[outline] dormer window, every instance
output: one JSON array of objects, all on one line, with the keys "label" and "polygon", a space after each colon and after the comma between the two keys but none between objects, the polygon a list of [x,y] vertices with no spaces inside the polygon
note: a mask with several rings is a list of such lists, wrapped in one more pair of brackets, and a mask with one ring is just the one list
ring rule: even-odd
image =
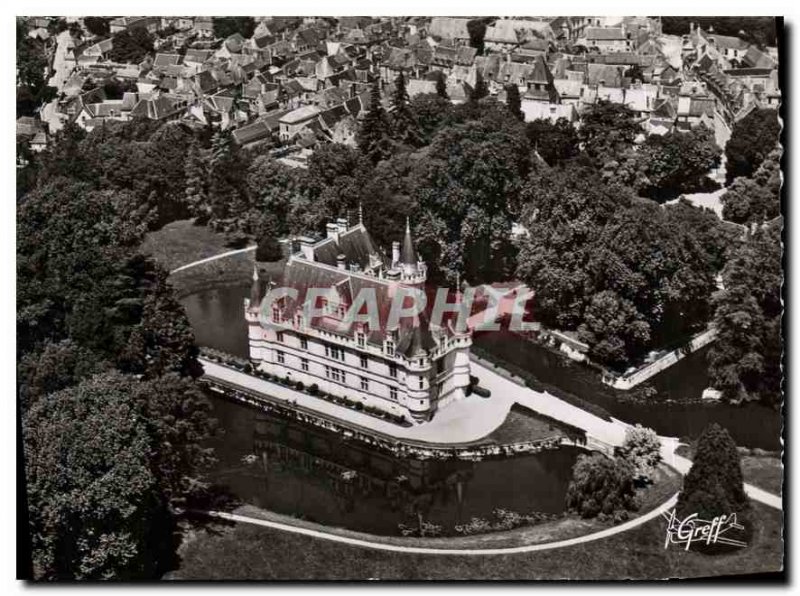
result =
[{"label": "dormer window", "polygon": [[395,344],[393,340],[391,339],[387,339],[385,343],[385,352],[388,356],[393,357],[395,354]]},{"label": "dormer window", "polygon": [[282,313],[280,308],[277,304],[272,306],[272,317],[273,321],[278,322],[282,322]]},{"label": "dormer window", "polygon": [[365,346],[365,334],[361,331],[360,330],[357,334],[356,338],[357,340],[357,344],[359,348],[364,348]]}]

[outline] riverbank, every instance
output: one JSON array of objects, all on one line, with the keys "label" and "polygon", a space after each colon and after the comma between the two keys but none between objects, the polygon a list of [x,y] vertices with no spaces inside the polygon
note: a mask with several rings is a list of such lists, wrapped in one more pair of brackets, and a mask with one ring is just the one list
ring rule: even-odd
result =
[{"label": "riverbank", "polygon": [[369,580],[526,580],[549,579],[600,580],[685,578],[779,572],[783,567],[782,513],[754,502],[752,515],[756,531],[748,548],[713,557],[676,548],[664,549],[666,521],[656,518],[637,528],[602,540],[553,550],[510,555],[476,556],[405,554],[367,549],[251,525],[225,522],[185,528],[184,541],[179,550],[180,566],[166,578],[180,580]]},{"label": "riverbank", "polygon": [[[521,548],[532,545],[545,545],[578,538],[613,529],[614,525],[594,519],[585,519],[570,515],[556,515],[554,519],[509,530],[462,536],[454,535],[424,538],[373,534],[355,531],[346,528],[319,524],[294,516],[287,515],[246,504],[232,509],[229,513],[249,518],[268,521],[338,537],[374,544],[396,546],[401,548],[448,549],[466,550],[475,549],[508,549]],[[639,510],[629,514],[631,521],[663,506],[681,489],[681,475],[676,470],[662,463],[654,475],[654,483],[638,490]]]}]

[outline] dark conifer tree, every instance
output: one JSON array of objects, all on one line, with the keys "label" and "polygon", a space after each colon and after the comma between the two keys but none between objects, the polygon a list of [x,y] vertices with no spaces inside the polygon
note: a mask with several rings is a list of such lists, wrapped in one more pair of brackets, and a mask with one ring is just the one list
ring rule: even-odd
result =
[{"label": "dark conifer tree", "polygon": [[479,71],[476,76],[476,81],[475,86],[470,95],[470,102],[477,102],[481,99],[489,95],[489,89],[484,79]]},{"label": "dark conifer tree", "polygon": [[741,515],[748,507],[748,501],[744,491],[740,457],[735,444],[729,433],[715,422],[707,427],[699,438],[692,466],[684,481],[683,489],[680,494],[677,507],[679,514],[683,516],[697,513],[700,518],[710,520],[717,516],[735,513]]},{"label": "dark conifer tree", "polygon": [[449,99],[449,96],[447,92],[446,78],[443,72],[439,72],[436,81],[436,92],[438,96],[444,99]]},{"label": "dark conifer tree", "polygon": [[422,144],[416,119],[411,109],[409,97],[407,92],[405,76],[401,70],[395,81],[395,87],[392,99],[393,112],[392,113],[392,134],[393,138],[403,144],[416,147]]},{"label": "dark conifer tree", "polygon": [[370,107],[357,134],[357,141],[360,151],[374,163],[378,162],[389,157],[392,151],[391,130],[391,124],[381,102],[380,82],[377,78],[373,83],[370,94]]},{"label": "dark conifer tree", "polygon": [[521,121],[524,121],[524,115],[521,109],[521,100],[518,88],[516,84],[511,84],[506,87],[507,98],[506,102],[509,112]]}]

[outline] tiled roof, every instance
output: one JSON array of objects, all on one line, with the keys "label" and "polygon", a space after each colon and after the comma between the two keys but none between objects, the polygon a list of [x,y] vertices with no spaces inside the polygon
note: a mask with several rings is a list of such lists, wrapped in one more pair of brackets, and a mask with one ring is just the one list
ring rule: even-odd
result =
[{"label": "tiled roof", "polygon": [[608,41],[612,41],[627,40],[626,36],[621,28],[587,27],[585,36],[587,40]]}]

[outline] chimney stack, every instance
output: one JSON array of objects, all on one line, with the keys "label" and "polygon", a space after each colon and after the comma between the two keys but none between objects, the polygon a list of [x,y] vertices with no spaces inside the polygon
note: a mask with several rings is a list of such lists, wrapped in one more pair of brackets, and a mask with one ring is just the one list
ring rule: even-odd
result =
[{"label": "chimney stack", "polygon": [[341,218],[337,218],[335,226],[338,226],[339,233],[342,234],[346,232],[349,226],[348,218],[344,217],[339,217]]},{"label": "chimney stack", "polygon": [[346,270],[346,257],[345,255],[341,253],[337,255],[337,268],[341,270]]},{"label": "chimney stack", "polygon": [[338,243],[339,228],[337,224],[338,223],[330,222],[326,224],[327,238],[334,238]]},{"label": "chimney stack", "polygon": [[311,237],[303,236],[298,239],[300,243],[300,248],[303,255],[306,259],[310,261],[314,261],[314,251],[313,247],[315,242]]},{"label": "chimney stack", "polygon": [[400,261],[400,242],[395,240],[392,244],[392,268]]}]

